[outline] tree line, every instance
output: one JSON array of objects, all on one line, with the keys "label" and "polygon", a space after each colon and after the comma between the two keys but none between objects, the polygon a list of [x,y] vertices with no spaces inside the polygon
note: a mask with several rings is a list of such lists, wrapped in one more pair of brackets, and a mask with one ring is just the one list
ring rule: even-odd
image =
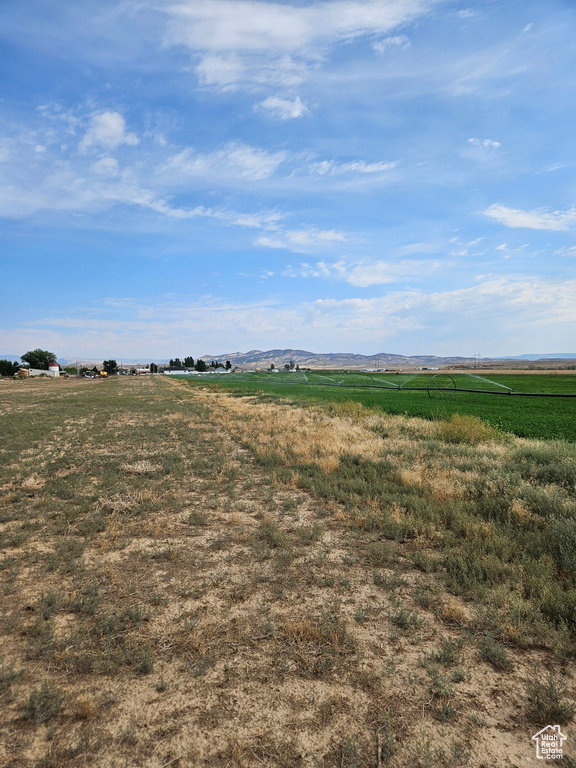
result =
[{"label": "tree line", "polygon": [[170,359],[169,363],[170,367],[180,367],[193,368],[199,372],[205,372],[210,368],[215,369],[219,367],[224,367],[229,371],[232,367],[231,361],[227,360],[224,364],[219,361],[212,361],[207,365],[205,361],[199,358],[195,362],[193,357],[187,356],[182,361],[177,357],[173,359]]},{"label": "tree line", "polygon": [[[27,352],[21,356],[20,360],[31,368],[41,370],[48,370],[50,364],[57,364],[57,359],[55,353],[40,349],[36,349]],[[182,361],[177,357],[169,361],[170,367],[178,367],[193,368],[199,372],[204,372],[210,369],[215,369],[222,366],[228,370],[232,368],[231,360],[223,362],[213,360],[208,364],[202,359],[194,360],[193,356],[185,356]],[[5,360],[0,360],[0,376],[7,377],[14,376],[22,366],[20,362]],[[115,375],[120,371],[116,359],[103,360],[102,370],[109,375]],[[83,375],[90,372],[99,373],[98,369],[95,365],[92,369],[85,367],[78,368],[73,366],[67,366],[63,370],[73,375]],[[156,363],[150,363],[148,367],[151,373],[158,373],[159,367]],[[131,372],[136,373],[136,369],[132,367]]]},{"label": "tree line", "polygon": [[[57,364],[57,359],[55,354],[46,350],[38,349],[26,352],[22,355],[20,359],[22,363],[26,363],[31,369],[48,370],[50,364]],[[0,361],[0,376],[14,376],[22,366],[21,363],[4,359]]]}]

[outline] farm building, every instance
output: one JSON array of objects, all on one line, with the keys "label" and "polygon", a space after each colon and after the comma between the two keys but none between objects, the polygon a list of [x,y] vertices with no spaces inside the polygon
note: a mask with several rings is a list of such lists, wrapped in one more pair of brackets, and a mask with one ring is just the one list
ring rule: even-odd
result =
[{"label": "farm building", "polygon": [[48,376],[53,377],[59,377],[60,373],[59,364],[50,364],[49,370],[42,369],[24,368],[24,367],[19,370],[19,374],[28,377]]},{"label": "farm building", "polygon": [[163,369],[163,374],[168,375],[181,375],[185,374],[194,373],[194,369],[192,369],[182,366],[170,366]]}]

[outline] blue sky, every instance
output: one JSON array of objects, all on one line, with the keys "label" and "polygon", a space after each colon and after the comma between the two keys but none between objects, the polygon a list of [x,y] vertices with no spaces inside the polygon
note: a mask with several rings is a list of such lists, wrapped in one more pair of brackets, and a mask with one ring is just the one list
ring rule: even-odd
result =
[{"label": "blue sky", "polygon": [[246,0],[61,0],[57,3],[30,0],[0,5],[0,249],[3,295],[0,307],[0,354],[19,354],[38,346],[64,357],[159,358],[285,347],[316,351],[486,356],[575,350],[576,292],[576,12],[573,2],[530,0],[377,0],[280,1]]}]

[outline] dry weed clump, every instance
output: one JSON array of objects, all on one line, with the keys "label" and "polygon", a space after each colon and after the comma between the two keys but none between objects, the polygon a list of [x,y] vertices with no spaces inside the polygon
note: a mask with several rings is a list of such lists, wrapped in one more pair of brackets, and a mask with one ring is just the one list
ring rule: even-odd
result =
[{"label": "dry weed clump", "polygon": [[[240,431],[242,439],[265,464],[291,466],[315,464],[322,472],[334,473],[345,456],[359,456],[365,461],[379,462],[384,458],[396,465],[401,483],[430,492],[437,500],[462,499],[467,497],[471,483],[483,469],[479,465],[477,471],[470,469],[470,457],[465,454],[451,456],[450,466],[445,466],[444,450],[432,452],[421,446],[425,441],[439,439],[449,443],[486,444],[474,463],[481,465],[492,464],[501,459],[501,446],[494,442],[495,431],[474,417],[456,415],[448,422],[433,422],[421,419],[379,414],[354,401],[331,404],[329,408],[321,407],[298,408],[274,403],[259,403],[252,397],[240,398],[218,393],[217,397],[227,415],[235,418],[227,427]],[[296,487],[298,482],[297,472],[281,479],[286,487]],[[210,399],[214,394],[202,393]]]},{"label": "dry weed clump", "polygon": [[452,595],[447,594],[442,596],[437,608],[439,618],[448,623],[453,623],[462,626],[466,626],[470,621],[470,614],[469,609],[462,600],[458,599]]},{"label": "dry weed clump", "polygon": [[125,463],[121,464],[121,469],[127,473],[137,475],[145,475],[157,472],[160,468],[159,466],[154,464],[148,460],[142,460],[132,463]]},{"label": "dry weed clump", "polygon": [[317,677],[324,676],[335,668],[345,657],[355,654],[357,647],[355,640],[348,630],[345,620],[336,613],[324,613],[315,617],[302,617],[286,619],[281,623],[279,635],[283,637],[289,661],[288,664],[293,663],[301,672]]},{"label": "dry weed clump", "polygon": [[355,416],[334,417],[319,409],[303,409],[284,407],[269,403],[257,404],[251,399],[241,399],[219,394],[220,400],[236,419],[229,425],[236,428],[241,427],[244,440],[248,442],[258,457],[265,460],[271,456],[276,457],[284,464],[304,464],[315,463],[325,472],[330,473],[338,467],[340,456],[354,452],[377,461],[382,452],[382,441],[373,431],[359,422],[361,411]]},{"label": "dry weed clump", "polygon": [[463,443],[471,445],[493,441],[497,434],[495,429],[481,421],[478,417],[456,413],[451,415],[450,419],[446,421],[439,421],[435,422],[435,432],[438,438],[451,443]]}]

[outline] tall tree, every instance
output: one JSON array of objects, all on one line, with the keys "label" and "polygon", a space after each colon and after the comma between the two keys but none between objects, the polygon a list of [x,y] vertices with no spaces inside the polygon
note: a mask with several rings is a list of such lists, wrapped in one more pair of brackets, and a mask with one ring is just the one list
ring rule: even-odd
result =
[{"label": "tall tree", "polygon": [[207,368],[205,361],[201,359],[197,359],[195,367],[198,372],[204,372],[208,369]]},{"label": "tall tree", "polygon": [[3,358],[0,362],[0,376],[9,377],[15,375],[18,371],[20,367],[18,363],[14,361],[10,361]]},{"label": "tall tree", "polygon": [[186,367],[190,367],[190,368],[194,367],[194,359],[192,356],[188,356],[184,358],[184,366]]},{"label": "tall tree", "polygon": [[150,366],[150,372],[153,374],[158,373],[158,365],[154,363],[151,363]]},{"label": "tall tree", "polygon": [[112,375],[118,372],[117,360],[103,360],[103,369],[108,375]]},{"label": "tall tree", "polygon": [[232,366],[231,361],[229,360],[227,360],[225,366],[227,370],[230,370]]},{"label": "tall tree", "polygon": [[53,353],[46,350],[38,349],[27,352],[21,356],[21,360],[29,364],[30,368],[42,370],[48,370],[49,364],[57,362],[56,355]]}]

